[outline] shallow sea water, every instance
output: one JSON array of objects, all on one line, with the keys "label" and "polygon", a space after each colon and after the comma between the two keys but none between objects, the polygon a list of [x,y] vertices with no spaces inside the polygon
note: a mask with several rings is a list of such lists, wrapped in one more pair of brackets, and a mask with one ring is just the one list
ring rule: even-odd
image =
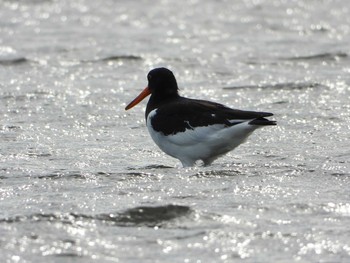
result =
[{"label": "shallow sea water", "polygon": [[[29,0],[25,1],[0,1],[0,254],[3,262],[350,262],[350,144],[349,139],[350,117],[350,8],[347,0],[297,1],[272,0],[210,1],[79,1]],[[152,141],[145,126],[144,115],[145,102],[127,112],[123,109],[146,85],[146,75],[151,68],[168,66],[176,75],[183,96],[213,100],[238,109],[269,111],[274,113],[279,126],[261,129],[255,132],[246,143],[208,167],[181,168],[179,161],[163,154]]]}]

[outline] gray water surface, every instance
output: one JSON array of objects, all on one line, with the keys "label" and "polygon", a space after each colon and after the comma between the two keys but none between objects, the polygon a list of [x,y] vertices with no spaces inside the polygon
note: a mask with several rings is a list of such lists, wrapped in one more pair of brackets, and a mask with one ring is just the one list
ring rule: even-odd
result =
[{"label": "gray water surface", "polygon": [[[264,0],[218,1],[95,1],[89,0],[67,1],[28,0],[24,1],[0,1],[0,255],[3,262],[327,262],[350,262],[350,144],[349,139],[350,117],[350,7],[347,0],[300,1]],[[145,126],[144,115],[145,102],[125,113],[124,108],[146,85],[146,75],[151,68],[167,66],[176,74],[182,96],[213,100],[238,109],[269,111],[274,113],[279,126],[266,127],[255,132],[246,143],[208,167],[181,168],[179,161],[163,154],[152,141]]]}]

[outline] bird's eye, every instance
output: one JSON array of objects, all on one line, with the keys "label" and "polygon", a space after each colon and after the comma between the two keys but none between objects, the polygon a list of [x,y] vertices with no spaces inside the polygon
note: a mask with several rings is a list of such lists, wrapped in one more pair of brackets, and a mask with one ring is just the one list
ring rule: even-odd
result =
[{"label": "bird's eye", "polygon": [[148,81],[149,80],[153,77],[149,74],[148,76],[147,76]]}]

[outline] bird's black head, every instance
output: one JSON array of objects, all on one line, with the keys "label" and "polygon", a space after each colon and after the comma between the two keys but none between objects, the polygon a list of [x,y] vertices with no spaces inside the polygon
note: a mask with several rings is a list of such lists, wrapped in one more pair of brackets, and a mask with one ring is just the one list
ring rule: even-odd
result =
[{"label": "bird's black head", "polygon": [[126,110],[130,109],[136,105],[149,95],[151,94],[151,97],[147,105],[146,115],[147,117],[148,112],[163,103],[169,102],[170,100],[177,99],[179,96],[178,92],[178,88],[176,80],[172,72],[165,68],[157,68],[150,71],[147,76],[148,80],[148,86],[132,101],[126,106]]},{"label": "bird's black head", "polygon": [[178,96],[178,89],[177,82],[173,73],[169,69],[165,68],[155,68],[149,72],[147,76],[148,82],[148,86],[152,95],[152,96],[156,97],[160,96],[164,98],[169,97]]}]

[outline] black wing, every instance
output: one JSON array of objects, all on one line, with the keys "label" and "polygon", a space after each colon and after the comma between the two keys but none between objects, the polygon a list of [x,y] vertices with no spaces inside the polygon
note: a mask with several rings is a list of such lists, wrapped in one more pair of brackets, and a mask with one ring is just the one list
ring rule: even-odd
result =
[{"label": "black wing", "polygon": [[179,132],[183,132],[187,129],[195,129],[193,128],[217,124],[221,124],[228,127],[249,120],[251,120],[250,124],[255,125],[273,125],[276,123],[263,118],[274,115],[271,113],[265,112],[243,111],[229,108],[221,104],[209,101],[189,99],[180,97],[181,99],[163,105],[157,109],[157,113],[151,120],[152,127],[157,131],[164,133],[165,135],[174,134]]}]

